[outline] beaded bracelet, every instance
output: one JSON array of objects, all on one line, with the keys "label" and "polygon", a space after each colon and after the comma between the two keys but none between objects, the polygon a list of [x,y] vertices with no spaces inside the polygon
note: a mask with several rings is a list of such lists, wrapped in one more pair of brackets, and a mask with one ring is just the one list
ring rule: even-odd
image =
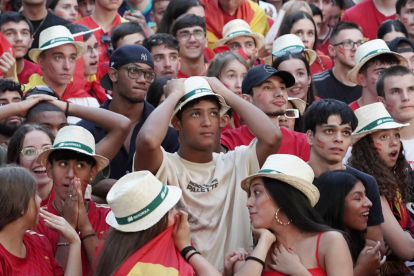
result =
[{"label": "beaded bracelet", "polygon": [[186,255],[192,250],[197,251],[193,246],[188,246],[184,248],[183,248],[181,252],[180,253],[183,258],[186,259]]},{"label": "beaded bracelet", "polygon": [[245,258],[245,261],[249,260],[253,260],[260,263],[263,267],[264,270],[265,266],[265,262],[260,259],[253,256],[249,256]]},{"label": "beaded bracelet", "polygon": [[56,245],[59,246],[69,246],[70,244],[71,243],[60,242]]},{"label": "beaded bracelet", "polygon": [[95,233],[92,233],[82,237],[81,240],[82,241],[90,237],[98,235],[97,234],[97,232],[93,232]]},{"label": "beaded bracelet", "polygon": [[65,116],[68,117],[69,103],[69,101],[66,102],[66,107]]},{"label": "beaded bracelet", "polygon": [[197,254],[201,255],[201,253],[197,251],[196,251],[191,254],[189,256],[186,260],[188,263],[190,259],[193,255]]}]

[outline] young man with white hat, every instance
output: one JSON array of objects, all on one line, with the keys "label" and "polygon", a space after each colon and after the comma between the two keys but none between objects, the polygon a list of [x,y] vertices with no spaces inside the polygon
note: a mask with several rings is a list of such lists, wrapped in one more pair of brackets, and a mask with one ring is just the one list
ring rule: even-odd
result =
[{"label": "young man with white hat", "polygon": [[348,80],[354,83],[362,86],[362,96],[357,100],[349,104],[353,111],[362,106],[376,102],[377,96],[375,85],[376,80],[382,71],[392,66],[399,65],[407,66],[408,64],[407,60],[402,56],[389,50],[389,48],[383,40],[379,39],[375,39],[365,43],[358,48],[355,54],[355,67],[347,73],[347,78]]},{"label": "young man with white hat", "polygon": [[[289,72],[283,71],[279,71],[268,65],[259,65],[250,69],[244,78],[242,85],[242,98],[251,103],[264,112],[272,121],[277,126],[279,126],[279,116],[299,117],[299,113],[303,114],[306,107],[306,103],[300,99],[294,98],[289,98],[286,89],[294,85],[295,81],[294,77]],[[304,134],[281,127],[280,129],[284,137],[281,145],[277,152],[280,153],[296,155],[305,161],[309,160],[310,149]],[[243,145],[249,145],[255,136],[250,130],[248,126],[244,125],[241,127],[224,131],[221,136],[221,144],[229,150],[233,150],[237,147]],[[286,113],[288,100],[292,101],[298,109],[297,114],[291,115]]]},{"label": "young man with white hat", "polygon": [[366,183],[366,193],[373,205],[370,209],[368,220],[368,228],[366,238],[375,241],[381,241],[382,252],[384,252],[384,245],[381,227],[381,224],[384,220],[382,213],[378,187],[375,179],[371,176],[361,172],[349,166],[345,166],[342,161],[351,143],[351,134],[357,127],[358,121],[354,113],[348,105],[344,102],[332,99],[322,99],[313,103],[308,108],[304,116],[306,135],[311,148],[310,159],[308,163],[312,168],[316,178],[324,172],[334,170],[346,170],[351,171]]},{"label": "young man with white hat", "polygon": [[[166,96],[162,109],[156,108],[145,123],[137,138],[137,151],[135,157],[135,170],[150,170],[161,182],[181,187],[184,196],[178,205],[189,213],[192,230],[192,241],[201,254],[217,268],[223,271],[223,259],[225,253],[238,247],[245,247],[251,245],[251,234],[248,213],[245,207],[246,199],[239,185],[241,180],[251,174],[257,172],[269,154],[277,151],[282,141],[282,134],[279,128],[258,108],[245,101],[229,90],[216,78],[191,77],[185,80],[170,80],[164,89]],[[226,102],[238,113],[257,138],[252,141],[249,146],[242,146],[225,154],[212,153],[216,143],[217,134],[224,125],[223,115],[230,109]],[[170,123],[179,132],[180,148],[175,154],[166,153],[160,145]]]}]

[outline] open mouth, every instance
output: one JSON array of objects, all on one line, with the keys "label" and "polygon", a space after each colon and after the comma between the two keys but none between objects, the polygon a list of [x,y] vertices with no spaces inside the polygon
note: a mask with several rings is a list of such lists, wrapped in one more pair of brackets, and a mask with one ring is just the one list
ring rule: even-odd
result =
[{"label": "open mouth", "polygon": [[399,151],[395,150],[393,151],[388,155],[393,158],[397,157],[398,153],[398,152]]},{"label": "open mouth", "polygon": [[98,63],[98,61],[95,61],[88,64],[91,66],[96,66]]},{"label": "open mouth", "polygon": [[363,212],[365,213],[360,213],[359,216],[364,217],[368,217],[369,213],[370,212]]},{"label": "open mouth", "polygon": [[37,174],[44,173],[46,173],[46,168],[44,167],[38,167],[34,169],[33,168],[33,172]]}]

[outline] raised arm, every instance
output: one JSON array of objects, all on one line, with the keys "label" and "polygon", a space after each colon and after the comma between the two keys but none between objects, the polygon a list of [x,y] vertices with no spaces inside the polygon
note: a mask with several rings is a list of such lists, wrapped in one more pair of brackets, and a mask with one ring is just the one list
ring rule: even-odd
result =
[{"label": "raised arm", "polygon": [[257,137],[258,141],[256,149],[259,165],[262,166],[268,156],[277,152],[282,142],[283,135],[279,127],[275,125],[265,113],[252,104],[244,100],[225,87],[223,83],[216,78],[205,77],[216,94],[222,95],[227,104],[231,106],[240,116],[249,128],[252,133]]},{"label": "raised arm", "polygon": [[166,96],[166,100],[157,108],[152,112],[143,125],[137,137],[136,144],[136,151],[134,159],[134,171],[143,170],[147,170],[155,175],[162,163],[163,156],[161,148],[161,144],[167,133],[173,111],[175,106],[184,93],[184,79],[174,79],[167,82],[167,84],[164,88],[164,93]]},{"label": "raised arm", "polygon": [[0,120],[2,120],[12,116],[19,116],[23,118],[25,118],[27,113],[29,109],[36,105],[38,103],[43,101],[47,101],[51,102],[55,100],[56,100],[56,98],[46,95],[33,95],[22,101],[0,106]]}]

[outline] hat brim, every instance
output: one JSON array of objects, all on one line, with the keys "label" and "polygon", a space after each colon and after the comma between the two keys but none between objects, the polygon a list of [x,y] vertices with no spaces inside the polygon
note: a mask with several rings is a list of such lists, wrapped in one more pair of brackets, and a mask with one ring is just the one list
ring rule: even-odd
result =
[{"label": "hat brim", "polygon": [[380,130],[399,129],[410,125],[409,123],[405,124],[401,124],[394,122],[386,122],[388,123],[384,123],[370,130],[365,131],[358,133],[353,133],[351,136],[351,145],[353,145],[365,136]]},{"label": "hat brim", "polygon": [[289,96],[288,101],[291,101],[299,111],[300,115],[302,115],[302,117],[306,109],[306,102],[298,98],[292,98],[290,97]]},{"label": "hat brim", "polygon": [[[306,54],[306,58],[308,61],[310,67],[315,61],[317,57],[317,53],[311,49],[304,49],[304,53]],[[265,58],[265,63],[271,65],[273,64],[273,60],[275,60],[278,58],[272,54],[272,55]]]},{"label": "hat brim", "polygon": [[393,52],[389,51],[391,52],[381,52],[373,54],[364,59],[348,72],[347,77],[348,80],[351,81],[356,84],[361,85],[358,81],[357,78],[359,72],[363,65],[371,59],[379,55],[385,55],[383,54],[394,55],[399,61],[399,65],[406,66],[408,66],[408,62],[406,58],[401,55],[397,53]]},{"label": "hat brim", "polygon": [[100,83],[101,87],[105,88],[104,89],[112,91],[113,89],[113,84],[110,78],[108,73],[106,74],[101,78]]},{"label": "hat brim", "polygon": [[87,48],[86,44],[82,42],[75,41],[71,42],[66,41],[62,41],[51,45],[49,45],[43,48],[35,48],[30,50],[28,54],[30,58],[33,62],[38,63],[38,58],[42,51],[49,49],[50,49],[61,46],[61,45],[72,44],[76,47],[77,52],[77,56],[76,59],[83,57],[86,52]]},{"label": "hat brim", "polygon": [[129,224],[122,225],[118,224],[118,223],[112,210],[106,215],[106,223],[112,227],[122,232],[136,232],[145,230],[151,227],[161,220],[163,216],[177,204],[180,199],[182,195],[182,191],[179,187],[171,186],[167,186],[169,190],[167,195],[162,203],[153,211],[147,216],[137,221],[133,222]]},{"label": "hat brim", "polygon": [[216,40],[215,47],[218,47],[227,44],[227,42],[235,38],[243,36],[247,36],[252,37],[255,41],[257,49],[261,49],[263,47],[264,43],[264,36],[260,34],[256,33],[251,33],[245,34],[241,34],[226,38],[221,39],[217,41]]},{"label": "hat brim", "polygon": [[91,154],[81,149],[76,150],[72,147],[61,147],[57,148],[52,148],[43,152],[38,156],[37,161],[39,163],[44,166],[47,164],[50,153],[56,150],[64,149],[74,151],[90,156],[94,158],[96,162],[97,170],[100,171],[109,165],[109,160],[106,158],[102,156],[95,154]]},{"label": "hat brim", "polygon": [[241,182],[241,186],[244,191],[249,192],[250,186],[252,180],[258,177],[265,177],[279,180],[288,184],[302,192],[308,199],[312,207],[314,207],[318,201],[320,196],[319,190],[316,186],[309,182],[303,179],[293,176],[281,173],[257,173],[250,176],[245,179]]}]

